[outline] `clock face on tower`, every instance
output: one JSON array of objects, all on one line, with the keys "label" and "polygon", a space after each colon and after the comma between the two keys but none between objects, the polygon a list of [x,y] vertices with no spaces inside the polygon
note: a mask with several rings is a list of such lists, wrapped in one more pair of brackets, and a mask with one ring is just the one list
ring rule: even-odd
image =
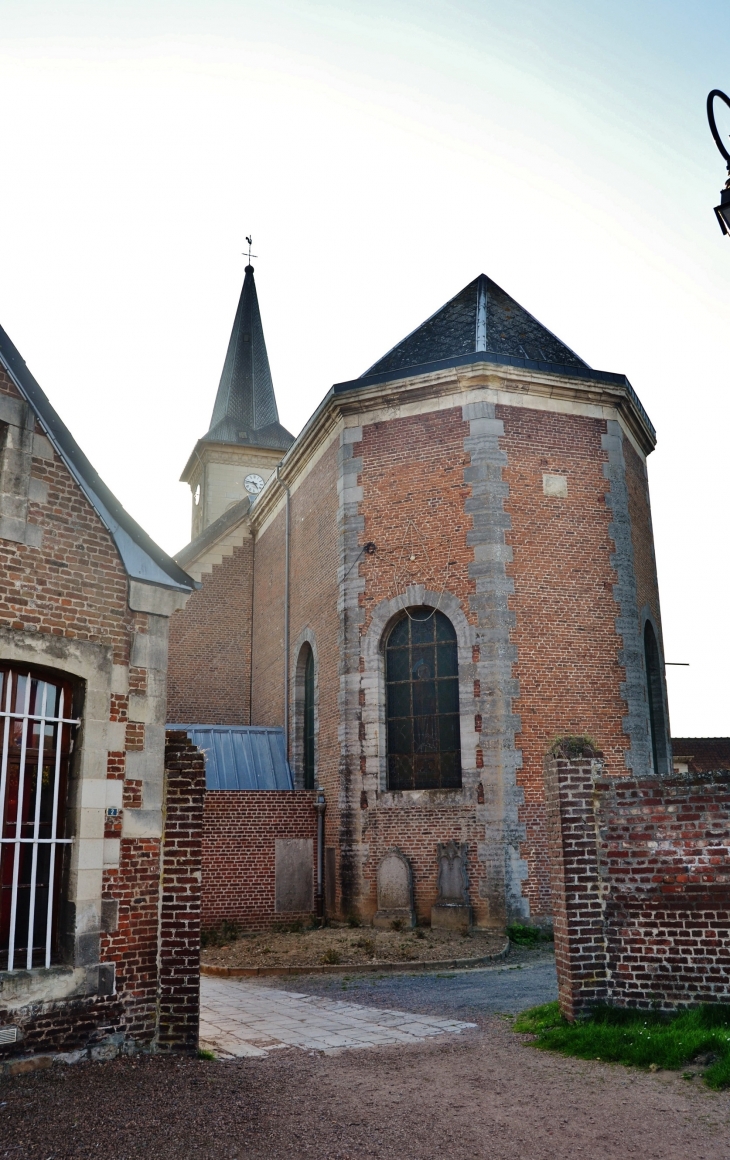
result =
[{"label": "clock face on tower", "polygon": [[244,486],[247,493],[253,496],[258,495],[264,485],[264,481],[262,477],[255,473],[247,475],[244,481]]}]

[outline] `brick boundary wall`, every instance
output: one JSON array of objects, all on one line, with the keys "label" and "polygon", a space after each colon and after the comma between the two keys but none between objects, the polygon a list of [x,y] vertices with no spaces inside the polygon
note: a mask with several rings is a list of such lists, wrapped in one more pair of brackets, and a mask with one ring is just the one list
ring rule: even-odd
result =
[{"label": "brick boundary wall", "polygon": [[545,768],[556,952],[561,1010],[570,1021],[602,1001],[625,1007],[674,1009],[687,1004],[730,1002],[730,772],[676,775],[665,778],[605,777],[600,758],[584,750],[584,757],[548,757]]},{"label": "brick boundary wall", "polygon": [[236,922],[242,928],[252,930],[266,929],[276,922],[289,922],[310,917],[312,910],[301,913],[283,913],[275,911],[275,839],[311,838],[313,842],[313,874],[316,883],[316,837],[317,817],[314,792],[308,791],[207,791],[205,798],[202,856],[202,925],[204,929],[215,927],[225,920]]},{"label": "brick boundary wall", "polygon": [[204,756],[189,740],[184,732],[166,733],[165,764],[165,792],[160,919],[157,1048],[161,1051],[193,1052],[197,1049],[199,1025],[201,893],[201,869],[205,772]]}]

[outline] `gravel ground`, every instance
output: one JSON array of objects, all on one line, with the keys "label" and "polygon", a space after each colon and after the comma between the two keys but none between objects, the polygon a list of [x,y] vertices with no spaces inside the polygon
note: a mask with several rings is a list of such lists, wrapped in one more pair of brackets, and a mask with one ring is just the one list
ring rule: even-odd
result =
[{"label": "gravel ground", "polygon": [[[493,1010],[521,1007],[552,993],[551,963],[543,955],[524,959],[521,970],[488,970],[437,977],[363,979],[346,983],[348,999],[382,1004],[385,997],[406,1009],[475,1015],[479,1030],[432,1040],[419,1047],[386,1047],[327,1056],[295,1050],[276,1051],[266,1058],[227,1063],[157,1058],[51,1069],[0,1082],[0,1160],[148,1160],[235,1158],[242,1160],[354,1160],[370,1156],[382,1160],[626,1160],[730,1160],[730,1093],[713,1093],[672,1073],[649,1074],[609,1065],[567,1059],[534,1050]],[[322,990],[334,980],[308,979],[306,988]]]},{"label": "gravel ground", "polygon": [[203,947],[201,958],[203,964],[228,967],[295,966],[315,965],[328,962],[350,964],[381,962],[427,961],[477,957],[498,954],[505,946],[505,935],[501,932],[475,929],[467,934],[433,931],[429,928],[399,931],[382,931],[371,928],[327,927],[322,929],[282,932],[271,931],[244,935],[224,947]]}]

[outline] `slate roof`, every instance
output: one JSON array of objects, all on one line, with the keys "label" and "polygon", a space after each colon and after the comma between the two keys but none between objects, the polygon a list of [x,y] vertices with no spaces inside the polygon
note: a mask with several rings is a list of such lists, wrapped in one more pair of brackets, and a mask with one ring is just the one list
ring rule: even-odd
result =
[{"label": "slate roof", "polygon": [[202,441],[241,444],[287,451],[295,438],[280,424],[264,335],[252,266],[247,264],[242,288],[208,432]]},{"label": "slate roof", "polygon": [[184,731],[205,757],[207,790],[237,791],[277,790],[292,791],[294,787],[291,772],[285,755],[283,729],[271,727],[172,724],[167,726],[168,730]]},{"label": "slate roof", "polygon": [[486,275],[480,275],[363,373],[364,377],[440,361],[481,351],[570,367],[589,369],[585,362]]},{"label": "slate roof", "polygon": [[57,413],[4,329],[0,326],[0,361],[22,396],[30,406],[49,440],[112,536],[129,577],[168,588],[191,592],[200,586],[169,556],[158,546],[125,510],[95,470]]}]

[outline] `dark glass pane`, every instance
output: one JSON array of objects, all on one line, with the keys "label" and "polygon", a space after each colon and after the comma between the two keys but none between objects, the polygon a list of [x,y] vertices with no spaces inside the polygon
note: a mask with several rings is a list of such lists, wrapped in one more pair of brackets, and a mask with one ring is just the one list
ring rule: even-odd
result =
[{"label": "dark glass pane", "polygon": [[458,713],[459,707],[459,698],[458,681],[454,679],[438,681],[438,713]]},{"label": "dark glass pane", "polygon": [[431,755],[417,754],[414,758],[414,780],[416,788],[429,789],[438,788],[440,784],[440,763],[438,755]]},{"label": "dark glass pane", "polygon": [[440,758],[441,764],[441,787],[449,789],[461,787],[461,775],[460,754],[458,753],[443,753]]},{"label": "dark glass pane", "polygon": [[410,649],[387,649],[387,677],[388,681],[405,681],[410,679]]},{"label": "dark glass pane", "polygon": [[387,685],[388,709],[388,717],[395,718],[410,717],[411,713],[411,700],[410,695],[412,685],[408,682],[403,683],[393,684]]},{"label": "dark glass pane", "polygon": [[435,619],[436,639],[440,642],[446,642],[451,641],[456,642],[456,633],[451,623],[446,616],[437,611],[435,615]]},{"label": "dark glass pane", "polygon": [[412,686],[413,694],[413,710],[414,716],[423,717],[430,715],[435,715],[437,711],[436,682],[432,681],[414,681]]},{"label": "dark glass pane", "polygon": [[413,647],[411,654],[411,675],[413,680],[418,681],[432,679],[435,675],[435,656],[433,647],[423,646]]},{"label": "dark glass pane", "polygon": [[454,752],[458,750],[460,746],[460,739],[459,718],[455,715],[450,716],[443,716],[439,718],[440,747],[441,753],[450,752]]},{"label": "dark glass pane", "polygon": [[440,677],[454,677],[458,675],[458,658],[457,649],[455,644],[442,644],[437,647],[437,675]]},{"label": "dark glass pane", "polygon": [[391,790],[403,790],[413,788],[413,769],[411,757],[391,754],[388,759],[388,788]]},{"label": "dark glass pane", "polygon": [[305,789],[314,789],[315,761],[314,710],[314,658],[311,646],[305,645],[306,651],[304,679],[303,762],[303,780]]},{"label": "dark glass pane", "polygon": [[442,613],[426,608],[409,610],[409,618],[398,623],[391,633],[386,651],[388,739],[388,783],[390,789],[457,787],[461,784],[460,761],[458,658],[455,633],[452,625]]},{"label": "dark glass pane", "polygon": [[406,616],[396,623],[391,631],[387,642],[388,647],[407,646],[409,642],[409,618]]},{"label": "dark glass pane", "polygon": [[410,754],[413,749],[413,739],[412,718],[390,720],[388,726],[388,750],[390,754]]},{"label": "dark glass pane", "polygon": [[411,622],[411,638],[414,645],[433,642],[434,638],[434,618],[428,609],[423,612],[423,618],[417,617],[415,613]]},{"label": "dark glass pane", "polygon": [[438,752],[438,718],[435,716],[413,717],[413,752],[418,753],[433,753]]}]

